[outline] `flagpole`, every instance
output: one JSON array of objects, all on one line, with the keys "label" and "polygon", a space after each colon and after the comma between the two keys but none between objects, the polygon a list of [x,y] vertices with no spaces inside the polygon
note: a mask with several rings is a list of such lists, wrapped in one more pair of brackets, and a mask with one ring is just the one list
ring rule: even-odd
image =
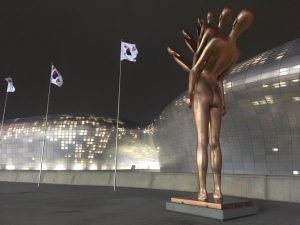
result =
[{"label": "flagpole", "polygon": [[[116,146],[115,151],[115,162],[114,179],[114,192],[116,189],[116,182],[117,164],[118,146],[118,142],[119,124],[119,119],[120,105],[121,83],[122,69],[121,64],[122,66],[122,61],[120,57],[119,70],[119,77],[118,94],[118,99],[117,116],[116,134],[116,138],[115,142]],[[122,38],[121,41],[122,43]]]},{"label": "flagpole", "polygon": [[43,144],[41,157],[40,168],[38,182],[38,188],[40,185],[41,175],[42,171],[42,167],[44,155],[44,152],[46,141],[47,124],[48,118],[49,104],[50,100],[51,84],[51,79],[52,65],[53,65],[51,62],[51,69],[49,82],[48,93],[47,104],[45,120],[44,127],[44,133]]},{"label": "flagpole", "polygon": [[2,138],[2,132],[3,126],[5,115],[7,102],[8,92],[6,92],[5,100],[3,112],[1,124],[0,135],[1,140]]}]

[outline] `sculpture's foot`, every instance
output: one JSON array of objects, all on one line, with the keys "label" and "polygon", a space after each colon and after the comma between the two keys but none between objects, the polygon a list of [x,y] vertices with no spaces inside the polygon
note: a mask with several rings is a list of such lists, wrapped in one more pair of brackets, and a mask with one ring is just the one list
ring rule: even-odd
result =
[{"label": "sculpture's foot", "polygon": [[222,200],[223,196],[221,192],[222,191],[214,191],[213,198],[216,200]]},{"label": "sculpture's foot", "polygon": [[208,200],[208,196],[206,191],[201,191],[203,192],[199,192],[197,197],[198,199],[198,201],[202,201],[206,202]]}]

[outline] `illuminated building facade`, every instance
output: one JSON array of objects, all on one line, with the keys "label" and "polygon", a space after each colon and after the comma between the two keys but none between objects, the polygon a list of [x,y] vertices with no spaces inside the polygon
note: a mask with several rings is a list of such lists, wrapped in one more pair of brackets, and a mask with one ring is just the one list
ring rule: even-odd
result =
[{"label": "illuminated building facade", "polygon": [[[223,162],[223,173],[234,174],[267,175],[299,175],[300,165],[300,38],[279,47],[263,53],[237,65],[224,81],[225,97],[227,113],[223,120],[221,135],[221,142]],[[130,128],[121,122],[119,137],[118,169],[154,169],[163,172],[196,172],[196,133],[192,111],[187,105],[187,93],[183,93],[166,107],[157,120],[152,124],[143,128]],[[66,169],[77,170],[109,170],[114,169],[115,140],[115,120],[89,116],[63,115],[49,116],[43,169],[54,170],[62,170]],[[44,122],[43,117],[35,117],[6,121],[2,134],[0,157],[0,164],[3,169],[39,169],[40,160],[44,134]]]},{"label": "illuminated building facade", "polygon": [[[221,134],[221,144],[223,156],[223,173],[234,174],[275,175],[298,175],[300,170],[300,87],[299,83],[300,59],[300,39],[296,39],[281,46],[263,53],[237,65],[224,83],[227,113],[223,119]],[[192,111],[187,105],[187,93],[183,93],[166,107],[155,124],[157,131],[155,135],[155,143],[159,143],[161,151],[159,157],[161,171],[168,172],[196,172],[196,133]]]},{"label": "illuminated building facade", "polygon": [[[91,116],[61,115],[50,115],[48,120],[43,165],[43,170],[107,170],[114,169],[115,137],[115,130],[116,128],[114,120]],[[0,165],[2,169],[38,170],[40,167],[40,162],[45,130],[43,117],[33,117],[31,118],[24,118],[6,121],[2,132]],[[153,145],[151,133],[151,126],[142,129],[138,128],[133,129],[125,128],[124,123],[120,122],[119,135],[119,148],[118,169],[159,169],[157,156],[157,152]]]}]

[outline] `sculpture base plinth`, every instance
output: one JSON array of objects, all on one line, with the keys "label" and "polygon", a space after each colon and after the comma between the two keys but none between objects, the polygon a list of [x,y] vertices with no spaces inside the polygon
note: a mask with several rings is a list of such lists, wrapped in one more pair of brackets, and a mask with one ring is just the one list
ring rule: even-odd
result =
[{"label": "sculpture base plinth", "polygon": [[198,201],[195,194],[195,196],[190,196],[186,198],[178,198],[172,197],[171,200],[166,202],[166,210],[182,213],[205,217],[221,220],[223,221],[246,216],[254,215],[258,213],[258,207],[254,205],[250,200],[242,198],[233,197],[229,197],[225,196],[221,202],[217,202],[211,198],[206,202]]}]

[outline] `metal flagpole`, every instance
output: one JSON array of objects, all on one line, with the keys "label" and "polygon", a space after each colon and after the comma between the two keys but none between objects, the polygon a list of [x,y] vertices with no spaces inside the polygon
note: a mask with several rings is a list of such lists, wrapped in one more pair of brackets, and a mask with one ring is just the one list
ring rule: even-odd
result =
[{"label": "metal flagpole", "polygon": [[2,132],[4,120],[5,117],[6,107],[7,102],[8,92],[6,92],[5,100],[3,112],[1,126],[0,133],[0,137],[2,140]]},{"label": "metal flagpole", "polygon": [[[116,133],[116,137],[115,144],[116,142],[115,157],[115,162],[114,179],[114,192],[116,189],[116,180],[117,164],[118,147],[118,143],[119,121],[120,104],[121,82],[121,78],[122,72],[121,68],[122,62],[120,57],[119,74],[119,79],[118,96],[118,101],[117,114],[117,118]],[[122,46],[120,47],[122,48]],[[120,50],[122,51],[122,49]],[[122,40],[121,41],[122,43]]]},{"label": "metal flagpole", "polygon": [[53,65],[51,62],[50,82],[49,80],[48,96],[47,103],[47,104],[45,120],[44,129],[44,135],[42,151],[41,157],[40,168],[38,182],[38,188],[40,185],[41,176],[42,170],[42,166],[43,162],[44,152],[46,141],[47,124],[48,119],[49,103],[50,99],[51,85],[51,81],[52,65]]}]

